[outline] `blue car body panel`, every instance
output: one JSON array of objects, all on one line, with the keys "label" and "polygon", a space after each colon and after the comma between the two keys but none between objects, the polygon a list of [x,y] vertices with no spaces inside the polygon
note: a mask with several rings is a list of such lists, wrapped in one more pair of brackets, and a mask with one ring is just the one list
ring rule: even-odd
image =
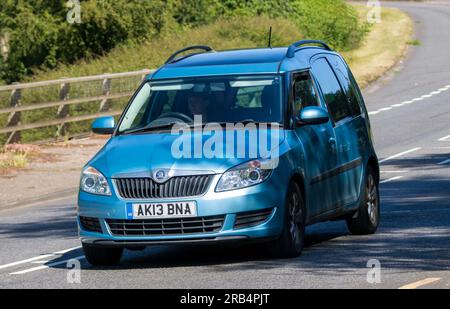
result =
[{"label": "blue car body panel", "polygon": [[[341,216],[357,209],[362,197],[364,176],[370,160],[378,162],[371,140],[370,125],[365,107],[361,106],[362,114],[342,123],[329,122],[317,125],[293,127],[291,119],[287,118],[286,125],[277,132],[278,140],[279,164],[266,181],[250,187],[224,192],[216,192],[215,188],[222,174],[236,165],[246,162],[251,158],[174,159],[171,153],[171,145],[175,137],[169,133],[122,135],[113,135],[103,148],[87,164],[104,174],[112,191],[110,196],[95,195],[80,190],[78,198],[78,217],[99,218],[102,232],[94,232],[83,229],[79,221],[79,232],[81,240],[86,243],[132,241],[142,242],[230,237],[244,237],[250,239],[274,238],[281,234],[283,224],[285,199],[289,183],[294,179],[300,184],[305,198],[308,224]],[[287,48],[240,50],[197,54],[164,66],[148,76],[147,80],[161,80],[179,78],[247,74],[279,74],[283,79],[283,103],[288,105],[294,72],[309,72],[317,84],[316,73],[311,68],[312,61],[317,57],[340,56],[336,53],[313,47],[300,49],[294,58],[286,58]],[[197,202],[198,216],[203,217],[219,215],[226,215],[221,231],[209,233],[145,236],[113,236],[105,219],[129,219],[128,208],[130,203],[162,202],[193,201]],[[200,196],[171,199],[140,200],[120,198],[113,179],[127,174],[149,175],[156,169],[167,169],[204,171],[214,175],[207,191]],[[236,214],[263,209],[272,209],[271,215],[262,224],[241,229],[234,229]],[[327,108],[322,90],[318,87],[320,106]],[[335,145],[330,147],[329,140],[335,141]],[[286,107],[285,114],[290,113]]]}]

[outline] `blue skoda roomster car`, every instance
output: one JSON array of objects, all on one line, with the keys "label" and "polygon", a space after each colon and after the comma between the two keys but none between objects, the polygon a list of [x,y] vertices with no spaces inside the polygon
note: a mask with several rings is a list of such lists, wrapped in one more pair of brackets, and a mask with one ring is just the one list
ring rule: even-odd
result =
[{"label": "blue skoda roomster car", "polygon": [[[237,50],[217,52],[207,46],[192,46],[177,52],[163,66],[147,77],[134,95],[117,123],[110,117],[98,118],[92,126],[95,133],[112,135],[108,142],[83,169],[78,200],[78,216],[79,234],[87,260],[93,265],[107,265],[119,262],[124,249],[140,249],[157,244],[220,243],[262,241],[277,257],[296,257],[302,252],[306,226],[320,221],[345,219],[352,234],[374,234],[379,224],[380,208],[378,189],[379,179],[379,164],[374,148],[368,114],[361,93],[349,68],[343,58],[321,41],[298,41],[287,48],[272,48]],[[269,149],[264,156],[252,148],[262,146],[260,135],[268,138]],[[212,123],[219,132],[212,141],[213,131],[207,129]],[[206,147],[214,154],[202,152]]]}]

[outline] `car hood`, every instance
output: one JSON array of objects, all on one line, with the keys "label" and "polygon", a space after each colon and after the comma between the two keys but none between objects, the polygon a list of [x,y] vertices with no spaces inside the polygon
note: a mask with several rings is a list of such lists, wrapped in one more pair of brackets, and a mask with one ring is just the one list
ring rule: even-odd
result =
[{"label": "car hood", "polygon": [[[254,156],[249,154],[248,143],[245,143],[245,155],[238,157],[224,156],[208,158],[201,156],[199,158],[185,157],[178,158],[173,155],[173,146],[181,136],[175,135],[168,133],[151,133],[113,136],[107,143],[88,164],[98,169],[108,178],[112,178],[126,174],[141,174],[150,176],[152,171],[160,169],[187,171],[197,171],[217,173],[222,173],[232,167],[255,158]],[[271,149],[276,151],[283,142],[285,138],[285,131],[282,129],[271,129],[261,130],[247,131],[247,137],[257,134],[257,136],[265,137],[269,146],[260,143],[260,138],[254,145],[260,146],[264,149]],[[192,133],[185,141],[190,140],[193,150],[195,142],[205,147],[207,140],[211,140],[211,135],[202,133]],[[236,132],[234,138],[230,138],[225,132],[221,138],[222,142],[215,145],[221,145],[225,152],[231,144],[236,150],[238,145],[242,145],[237,137]],[[255,140],[251,137],[246,140]]]}]

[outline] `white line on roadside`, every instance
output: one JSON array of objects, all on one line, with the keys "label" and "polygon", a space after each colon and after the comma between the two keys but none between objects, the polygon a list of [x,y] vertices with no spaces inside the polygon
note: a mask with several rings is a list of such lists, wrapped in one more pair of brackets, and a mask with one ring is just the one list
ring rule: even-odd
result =
[{"label": "white line on roadside", "polygon": [[400,287],[399,289],[415,289],[419,287],[433,283],[438,281],[442,279],[440,278],[427,278],[416,282],[405,285]]},{"label": "white line on roadside", "polygon": [[32,262],[38,260],[49,258],[55,256],[52,254],[46,254],[48,255],[43,255],[31,258],[24,260],[18,261],[3,265],[0,265],[0,269],[3,269],[19,265]]},{"label": "white line on roadside", "polygon": [[391,110],[393,108],[391,107],[385,107],[387,108],[383,108],[379,109],[380,112],[387,111]]},{"label": "white line on roadside", "polygon": [[71,251],[73,251],[79,249],[81,249],[81,246],[76,246],[78,247],[74,247],[67,249],[56,252],[53,254],[60,255],[70,252]]},{"label": "white line on roadside", "polygon": [[419,150],[423,148],[420,147],[416,147],[416,148],[411,149],[394,155],[386,158],[380,161],[379,162],[379,163],[383,163],[390,160],[397,158],[402,156]]},{"label": "white line on roadside", "polygon": [[380,171],[380,173],[405,173],[409,171],[407,170],[384,170]]},{"label": "white line on roadside", "polygon": [[56,262],[44,265],[31,268],[15,272],[9,274],[12,275],[20,275],[32,272],[50,268],[51,267],[67,264],[68,261],[73,260],[81,260],[85,258],[85,256],[78,256],[73,258],[72,258],[61,261]]},{"label": "white line on roadside", "polygon": [[380,184],[386,183],[400,179],[404,177],[405,176],[396,176],[382,181],[380,181]]},{"label": "white line on roadside", "polygon": [[438,140],[438,141],[442,141],[440,142],[450,140],[450,135],[443,137]]},{"label": "white line on roadside", "polygon": [[54,257],[58,255],[62,255],[68,252],[79,249],[82,247],[80,246],[76,247],[75,247],[68,249],[63,250],[49,254],[42,255],[27,259],[10,263],[4,265],[0,265],[0,269],[3,269],[12,267],[23,264],[30,263],[34,263],[37,261],[47,259]]},{"label": "white line on roadside", "polygon": [[449,90],[450,86],[450,84],[439,89],[423,95],[419,97],[413,98],[413,99],[401,102],[402,103],[393,104],[387,107],[381,108],[377,110],[369,112],[369,115],[374,115],[378,114],[382,112],[391,110],[394,108],[402,107],[402,106],[410,104],[428,99],[432,97],[448,90]]},{"label": "white line on roadside", "polygon": [[450,163],[450,159],[446,159],[448,160],[445,160],[436,164],[440,165],[444,165],[448,163]]}]

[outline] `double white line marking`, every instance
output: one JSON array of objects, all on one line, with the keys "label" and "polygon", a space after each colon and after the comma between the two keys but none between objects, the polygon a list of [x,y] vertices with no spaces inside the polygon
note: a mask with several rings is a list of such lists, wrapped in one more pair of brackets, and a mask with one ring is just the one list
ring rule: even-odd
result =
[{"label": "double white line marking", "polygon": [[17,266],[29,263],[40,263],[38,264],[46,263],[40,266],[27,269],[20,271],[10,273],[10,275],[18,275],[45,269],[56,266],[65,264],[69,261],[74,259],[79,260],[84,259],[84,256],[79,256],[72,258],[47,264],[49,262],[48,259],[54,258],[65,254],[72,251],[82,248],[79,246],[75,247],[48,254],[42,255],[27,259],[6,264],[0,266],[0,270]]}]

